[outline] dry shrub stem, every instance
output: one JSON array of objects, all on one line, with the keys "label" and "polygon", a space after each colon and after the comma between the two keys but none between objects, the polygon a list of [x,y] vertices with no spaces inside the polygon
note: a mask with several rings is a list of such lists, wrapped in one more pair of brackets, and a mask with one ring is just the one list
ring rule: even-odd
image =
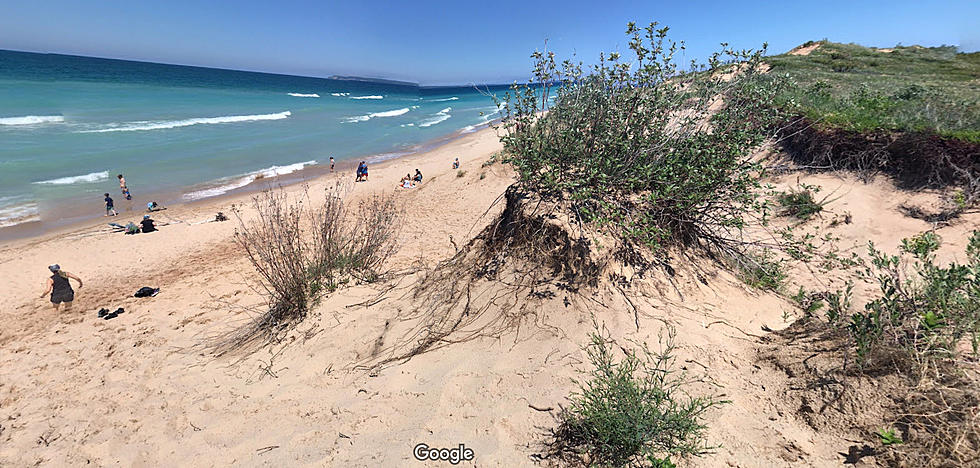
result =
[{"label": "dry shrub stem", "polygon": [[266,298],[266,308],[246,325],[220,337],[213,346],[218,354],[280,340],[286,330],[305,319],[311,309],[324,295],[353,282],[373,282],[379,278],[384,263],[396,249],[396,229],[399,212],[392,197],[384,195],[375,195],[360,201],[354,210],[348,206],[345,196],[349,191],[346,186],[339,184],[325,190],[321,203],[315,203],[307,190],[294,200],[280,188],[267,190],[251,198],[254,217],[250,217],[241,210],[234,210],[240,225],[234,238],[259,275],[259,290]]}]

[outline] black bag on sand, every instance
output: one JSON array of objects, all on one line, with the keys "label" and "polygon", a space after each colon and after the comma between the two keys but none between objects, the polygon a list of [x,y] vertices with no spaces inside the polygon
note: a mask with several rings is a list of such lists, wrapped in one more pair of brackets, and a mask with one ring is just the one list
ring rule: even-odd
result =
[{"label": "black bag on sand", "polygon": [[157,295],[160,290],[158,288],[142,287],[134,294],[134,297],[151,297]]}]

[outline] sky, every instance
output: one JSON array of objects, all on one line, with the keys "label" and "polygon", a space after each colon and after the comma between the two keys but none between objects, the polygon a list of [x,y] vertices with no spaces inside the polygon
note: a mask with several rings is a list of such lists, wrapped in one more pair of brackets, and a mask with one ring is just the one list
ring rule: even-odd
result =
[{"label": "sky", "polygon": [[980,1],[847,1],[793,2],[675,0],[669,1],[570,0],[547,2],[501,0],[493,2],[410,1],[208,0],[62,0],[22,1],[6,0],[0,3],[0,49],[70,54],[312,76],[353,75],[404,80],[430,85],[505,83],[529,78],[531,51],[547,48],[563,58],[593,61],[600,51],[626,51],[625,25],[632,20],[642,25],[654,21],[671,27],[671,39],[686,41],[685,61],[705,58],[724,41],[737,48],[755,48],[768,41],[770,53],[782,53],[808,40],[824,39],[874,46],[953,44],[971,52],[980,49]]}]

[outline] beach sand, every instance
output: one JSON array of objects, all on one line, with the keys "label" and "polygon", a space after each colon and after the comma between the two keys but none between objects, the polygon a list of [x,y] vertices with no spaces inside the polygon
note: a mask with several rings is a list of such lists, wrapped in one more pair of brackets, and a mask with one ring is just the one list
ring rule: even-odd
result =
[{"label": "beach sand", "polygon": [[[213,337],[247,320],[246,308],[262,304],[253,269],[232,241],[238,221],[208,222],[218,210],[230,215],[233,205],[247,205],[249,194],[175,207],[153,216],[168,224],[155,233],[132,236],[105,232],[103,220],[39,237],[8,242],[0,248],[0,383],[0,466],[227,466],[415,466],[414,444],[451,448],[463,444],[474,451],[477,466],[525,466],[539,463],[544,441],[586,361],[582,348],[595,318],[617,339],[656,343],[667,322],[677,329],[678,365],[702,378],[693,384],[693,391],[716,394],[731,402],[706,414],[710,443],[721,444],[714,455],[689,461],[690,466],[826,466],[839,464],[855,430],[817,430],[795,414],[786,373],[759,360],[763,329],[784,329],[792,320],[793,305],[781,296],[751,290],[727,272],[709,265],[695,271],[680,264],[671,282],[651,283],[631,304],[601,294],[585,300],[513,298],[528,305],[528,319],[518,331],[455,343],[382,368],[361,367],[401,343],[410,343],[421,307],[411,292],[427,268],[452,255],[502,211],[501,195],[515,179],[510,167],[497,163],[482,167],[501,146],[493,129],[486,129],[423,153],[371,166],[370,181],[353,185],[351,202],[378,192],[394,193],[405,213],[399,236],[400,251],[389,261],[392,270],[420,269],[382,284],[360,285],[333,292],[285,342],[249,355],[213,357],[205,348]],[[828,227],[856,250],[871,238],[893,252],[896,240],[929,229],[928,223],[898,215],[898,203],[924,195],[903,194],[884,181],[866,185],[853,178],[819,175],[801,179],[842,195],[815,224],[830,226],[833,215],[851,214],[853,222]],[[41,293],[52,262],[86,281],[71,312],[54,312]],[[950,252],[961,251],[968,228],[978,221],[975,216],[943,231]],[[425,184],[413,190],[395,189],[398,179],[418,168],[426,175]],[[311,194],[354,176],[347,171],[307,182]],[[110,321],[95,318],[97,309],[124,307],[125,313]],[[139,300],[131,295],[142,286],[161,287],[159,296]],[[785,187],[796,184],[795,174],[774,180]],[[450,167],[454,157],[460,157],[462,176]],[[285,191],[297,195],[304,186],[291,184]],[[113,221],[137,220],[135,213]]]}]

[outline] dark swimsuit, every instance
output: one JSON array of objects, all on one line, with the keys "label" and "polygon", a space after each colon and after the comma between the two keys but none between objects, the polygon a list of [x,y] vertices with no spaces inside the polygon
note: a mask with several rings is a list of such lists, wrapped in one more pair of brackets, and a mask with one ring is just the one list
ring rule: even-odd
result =
[{"label": "dark swimsuit", "polygon": [[58,274],[55,274],[50,277],[53,281],[53,288],[51,294],[51,303],[58,304],[64,302],[72,302],[74,297],[74,292],[69,282],[68,278],[62,276]]}]

